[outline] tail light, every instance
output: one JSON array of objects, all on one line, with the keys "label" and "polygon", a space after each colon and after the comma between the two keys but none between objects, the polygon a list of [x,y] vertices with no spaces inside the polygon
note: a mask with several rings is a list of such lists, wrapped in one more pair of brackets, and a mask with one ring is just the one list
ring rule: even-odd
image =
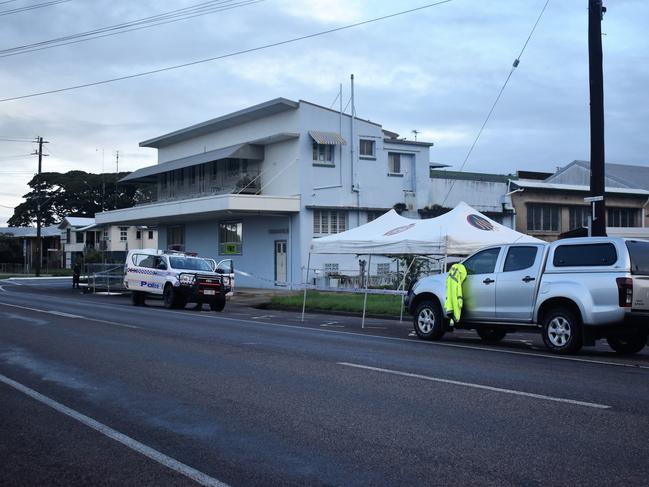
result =
[{"label": "tail light", "polygon": [[633,282],[632,278],[625,277],[627,278],[616,278],[617,285],[618,289],[619,305],[621,307],[631,307],[633,299]]}]

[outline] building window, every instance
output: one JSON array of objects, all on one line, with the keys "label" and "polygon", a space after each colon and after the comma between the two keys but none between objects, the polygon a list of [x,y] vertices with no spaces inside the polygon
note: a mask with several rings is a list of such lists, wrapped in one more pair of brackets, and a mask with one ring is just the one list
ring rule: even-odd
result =
[{"label": "building window", "polygon": [[375,141],[367,139],[360,139],[359,144],[359,156],[366,158],[376,158],[375,145]]},{"label": "building window", "polygon": [[108,240],[108,230],[104,230],[103,233],[103,240],[106,241]]},{"label": "building window", "polygon": [[313,140],[313,160],[322,163],[328,163],[333,165],[334,161],[335,145],[319,144]]},{"label": "building window", "polygon": [[71,243],[71,229],[69,228],[67,229],[66,230],[66,241],[67,243]]},{"label": "building window", "polygon": [[84,236],[83,232],[81,232],[77,231],[76,233],[75,231],[76,237],[76,243],[83,243],[84,241]]},{"label": "building window", "polygon": [[335,274],[339,274],[339,264],[337,263],[325,263],[323,268],[325,275],[329,276],[330,275]]},{"label": "building window", "polygon": [[225,222],[219,224],[219,253],[226,255],[242,255],[242,222]]},{"label": "building window", "polygon": [[154,236],[154,232],[150,230],[148,232],[148,238],[149,240],[153,240]]},{"label": "building window", "polygon": [[388,173],[393,174],[402,174],[401,157],[402,156],[400,153],[388,152]]},{"label": "building window", "polygon": [[176,225],[174,226],[169,226],[167,229],[167,248],[171,250],[184,250],[185,244],[185,229],[183,225]]},{"label": "building window", "polygon": [[389,275],[390,273],[390,263],[380,263],[378,264],[377,265],[377,275],[382,276]]},{"label": "building window", "polygon": [[584,227],[588,227],[589,222],[589,218],[592,214],[591,208],[583,206],[581,207],[571,207],[569,210],[569,230],[577,229]]},{"label": "building window", "polygon": [[539,205],[535,204],[533,205],[529,205],[527,211],[527,231],[550,231],[555,232],[559,231],[560,225],[560,206]]},{"label": "building window", "polygon": [[160,180],[161,190],[164,190],[163,191],[167,189],[168,178],[168,174],[167,173],[163,173],[160,177]]},{"label": "building window", "polygon": [[324,235],[327,234],[333,234],[345,231],[347,228],[347,213],[343,211],[333,210],[314,210],[314,234]]},{"label": "building window", "polygon": [[196,168],[195,166],[191,166],[189,169],[189,181],[190,185],[194,185],[196,182]]},{"label": "building window", "polygon": [[129,227],[119,227],[120,235],[120,241],[127,241],[128,233],[127,234],[128,230]]},{"label": "building window", "polygon": [[384,212],[382,211],[368,211],[367,214],[367,221],[368,223],[378,218],[384,214]]},{"label": "building window", "polygon": [[142,236],[142,234],[141,230],[137,230],[136,233],[136,238],[137,240],[141,240]]},{"label": "building window", "polygon": [[633,227],[638,226],[638,217],[639,211],[635,208],[607,208],[607,226],[612,227]]},{"label": "building window", "polygon": [[235,177],[239,175],[240,173],[240,161],[237,159],[228,159],[227,162],[227,173],[229,177]]}]

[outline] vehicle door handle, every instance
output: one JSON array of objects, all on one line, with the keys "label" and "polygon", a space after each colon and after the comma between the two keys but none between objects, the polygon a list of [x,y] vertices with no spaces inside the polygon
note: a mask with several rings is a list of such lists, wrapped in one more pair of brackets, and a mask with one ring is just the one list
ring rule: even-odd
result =
[{"label": "vehicle door handle", "polygon": [[496,281],[494,280],[489,278],[485,278],[487,279],[483,280],[483,283],[487,285],[492,283]]},{"label": "vehicle door handle", "polygon": [[527,283],[535,280],[535,278],[528,275],[523,278],[522,281]]}]

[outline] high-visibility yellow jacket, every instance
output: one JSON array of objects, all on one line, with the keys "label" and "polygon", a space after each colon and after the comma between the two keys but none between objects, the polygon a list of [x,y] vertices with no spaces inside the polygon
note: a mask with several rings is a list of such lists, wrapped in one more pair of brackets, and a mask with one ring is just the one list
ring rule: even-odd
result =
[{"label": "high-visibility yellow jacket", "polygon": [[448,273],[446,284],[446,295],[444,308],[447,315],[450,315],[454,322],[458,322],[460,320],[463,303],[463,296],[462,285],[467,275],[465,265],[458,263],[452,265]]}]

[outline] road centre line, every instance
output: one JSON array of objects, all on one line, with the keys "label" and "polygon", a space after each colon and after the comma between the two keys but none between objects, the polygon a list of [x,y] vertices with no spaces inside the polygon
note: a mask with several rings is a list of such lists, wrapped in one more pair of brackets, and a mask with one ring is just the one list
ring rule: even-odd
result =
[{"label": "road centre line", "polygon": [[212,487],[228,487],[228,485],[208,475],[158,451],[128,436],[113,429],[106,425],[60,403],[20,383],[0,374],[0,382],[5,384],[49,407],[77,421],[139,453],[164,466],[202,485]]},{"label": "road centre line", "polygon": [[41,313],[48,314],[61,317],[66,317],[76,319],[80,319],[102,323],[111,325],[116,326],[129,328],[136,329],[140,328],[139,326],[131,325],[93,318],[77,315],[67,313],[54,310],[44,310],[35,308],[0,302],[0,306],[6,306]]},{"label": "road centre line", "polygon": [[[258,325],[262,324],[272,326],[329,333],[340,334],[416,344],[423,346],[435,346],[464,349],[477,350],[486,352],[525,356],[583,363],[589,364],[649,370],[649,366],[645,365],[622,363],[566,356],[508,350],[497,349],[478,346],[444,342],[417,340],[403,338],[372,335],[362,333],[325,328],[314,328],[296,325],[283,324],[270,322],[264,322],[241,318],[231,318],[223,316],[206,315],[197,313],[190,316],[206,319],[240,322]],[[139,309],[168,314],[188,315],[188,312],[160,309],[153,307],[139,308]],[[92,303],[92,307],[99,307],[111,309],[121,309],[128,306]],[[70,301],[81,304],[90,305],[88,301],[80,299],[58,298],[57,301]],[[135,328],[142,328],[111,322],[106,323]],[[11,295],[21,295],[13,293]],[[103,320],[94,320],[101,322]]]},{"label": "road centre line", "polygon": [[599,409],[610,409],[611,406],[600,404],[550,396],[508,389],[446,379],[405,372],[344,362],[336,362],[339,365],[378,372],[441,383],[466,387],[496,392],[527,397],[537,399],[563,403]]}]

